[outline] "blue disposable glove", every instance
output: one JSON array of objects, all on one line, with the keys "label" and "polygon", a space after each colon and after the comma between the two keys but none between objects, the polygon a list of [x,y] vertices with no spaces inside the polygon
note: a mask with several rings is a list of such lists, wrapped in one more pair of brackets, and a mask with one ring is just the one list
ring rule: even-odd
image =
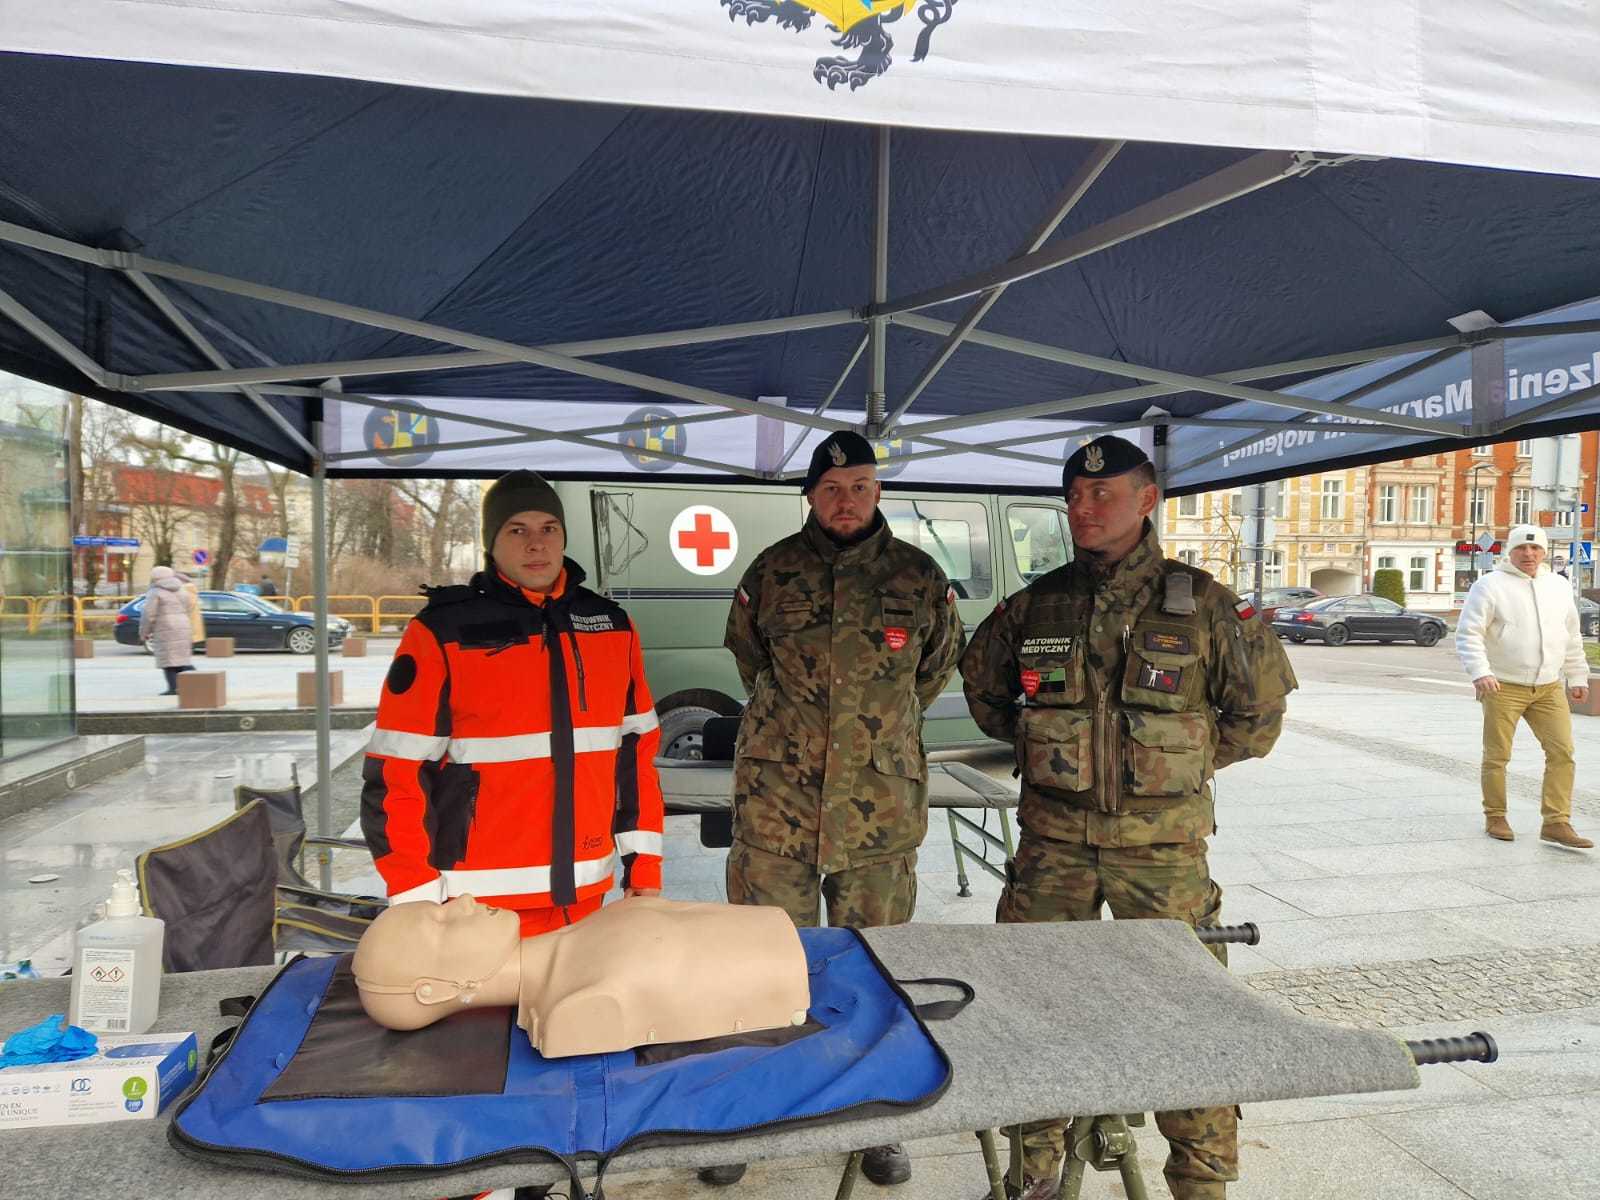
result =
[{"label": "blue disposable glove", "polygon": [[8,1067],[72,1061],[94,1055],[99,1041],[94,1034],[82,1028],[67,1024],[64,1014],[53,1014],[40,1022],[17,1032],[6,1039],[0,1058],[0,1069]]}]

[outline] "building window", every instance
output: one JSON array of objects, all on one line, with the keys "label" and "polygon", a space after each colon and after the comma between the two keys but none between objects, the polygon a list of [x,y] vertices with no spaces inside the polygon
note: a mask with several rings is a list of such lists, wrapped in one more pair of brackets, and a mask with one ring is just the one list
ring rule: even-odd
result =
[{"label": "building window", "polygon": [[1287,490],[1287,482],[1280,480],[1275,483],[1267,485],[1269,490],[1267,504],[1269,513],[1275,518],[1283,518],[1286,514]]},{"label": "building window", "polygon": [[1429,573],[1429,560],[1427,556],[1411,556],[1408,586],[1408,592],[1423,592],[1432,590],[1431,582],[1427,577]]},{"label": "building window", "polygon": [[1284,553],[1280,550],[1266,550],[1263,554],[1263,587],[1281,587],[1284,583]]},{"label": "building window", "polygon": [[1326,478],[1322,481],[1321,494],[1321,518],[1326,519],[1341,519],[1343,515],[1343,480],[1335,478]]},{"label": "building window", "polygon": [[1410,521],[1415,524],[1432,524],[1433,501],[1431,484],[1412,487],[1410,497]]},{"label": "building window", "polygon": [[1385,555],[1377,557],[1377,569],[1396,569],[1397,565],[1397,559],[1392,555]]},{"label": "building window", "polygon": [[1564,506],[1554,511],[1554,525],[1558,527],[1568,528],[1572,525],[1573,509]]},{"label": "building window", "polygon": [[[1526,524],[1531,521],[1532,489],[1528,488],[1516,488],[1513,493],[1513,524]],[[1519,443],[1519,452],[1522,445],[1527,443]]]},{"label": "building window", "polygon": [[1516,442],[1515,452],[1518,457],[1531,457],[1532,453],[1532,439],[1524,439]]},{"label": "building window", "polygon": [[1475,528],[1485,525],[1487,518],[1489,489],[1482,487],[1474,487],[1470,489],[1468,511],[1468,521]]},{"label": "building window", "polygon": [[1190,566],[1198,566],[1198,551],[1191,549],[1183,549],[1178,551],[1177,557],[1180,562]]},{"label": "building window", "polygon": [[1398,517],[1398,485],[1387,484],[1379,486],[1377,504],[1377,514],[1376,519],[1378,523],[1389,524],[1397,523]]},{"label": "building window", "polygon": [[1199,515],[1199,497],[1196,493],[1178,498],[1178,517],[1194,517]]},{"label": "building window", "polygon": [[1479,445],[1472,448],[1472,455],[1475,457],[1487,457],[1492,455],[1493,446],[1489,445]]}]

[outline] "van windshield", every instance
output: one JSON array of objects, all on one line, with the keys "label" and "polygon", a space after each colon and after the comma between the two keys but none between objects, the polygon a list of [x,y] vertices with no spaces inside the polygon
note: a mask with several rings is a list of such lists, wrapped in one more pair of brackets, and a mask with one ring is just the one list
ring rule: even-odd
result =
[{"label": "van windshield", "polygon": [[928,553],[948,576],[960,599],[978,599],[990,597],[993,589],[993,570],[986,511],[980,502],[911,500],[884,496],[880,502],[880,508],[894,535]]}]

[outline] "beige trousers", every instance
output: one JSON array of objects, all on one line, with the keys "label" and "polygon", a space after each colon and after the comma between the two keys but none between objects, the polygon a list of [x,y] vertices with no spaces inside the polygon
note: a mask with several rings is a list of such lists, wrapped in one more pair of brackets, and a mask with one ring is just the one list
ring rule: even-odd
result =
[{"label": "beige trousers", "polygon": [[1499,689],[1483,698],[1483,752],[1481,775],[1483,808],[1488,815],[1503,815],[1507,812],[1506,773],[1518,720],[1525,720],[1545,751],[1545,765],[1541,796],[1541,812],[1544,823],[1570,822],[1575,768],[1571,716],[1563,682],[1558,680],[1545,685],[1531,686],[1501,682]]}]

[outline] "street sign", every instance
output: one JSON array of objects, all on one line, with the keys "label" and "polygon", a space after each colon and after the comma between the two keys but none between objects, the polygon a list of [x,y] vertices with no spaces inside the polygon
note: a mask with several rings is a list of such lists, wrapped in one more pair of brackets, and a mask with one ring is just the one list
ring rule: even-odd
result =
[{"label": "street sign", "polygon": [[300,542],[297,537],[291,536],[286,539],[284,552],[286,556],[293,557],[298,557],[300,550]]},{"label": "street sign", "polygon": [[1476,544],[1481,551],[1490,551],[1496,539],[1491,531],[1485,531],[1478,536]]},{"label": "street sign", "polygon": [[285,566],[290,569],[297,568],[300,564],[299,554],[291,551],[285,554],[284,561]]},{"label": "street sign", "polygon": [[1251,515],[1244,518],[1241,536],[1241,543],[1245,548],[1270,547],[1274,544],[1276,536],[1276,519],[1271,516],[1264,517],[1262,535],[1257,538],[1256,518]]},{"label": "street sign", "polygon": [[1493,569],[1495,565],[1495,559],[1493,554],[1486,551],[1477,555],[1475,565],[1477,570],[1482,571],[1488,571]]},{"label": "street sign", "polygon": [[1588,541],[1574,543],[1576,550],[1576,561],[1582,565],[1591,565],[1593,561],[1593,543]]},{"label": "street sign", "polygon": [[193,553],[193,561],[198,566],[205,566],[210,560],[210,556],[208,551],[204,549],[196,549]]},{"label": "street sign", "polygon": [[91,536],[79,535],[72,538],[72,544],[76,547],[98,547],[128,549],[137,549],[141,544],[140,539],[134,538],[107,536]]}]

